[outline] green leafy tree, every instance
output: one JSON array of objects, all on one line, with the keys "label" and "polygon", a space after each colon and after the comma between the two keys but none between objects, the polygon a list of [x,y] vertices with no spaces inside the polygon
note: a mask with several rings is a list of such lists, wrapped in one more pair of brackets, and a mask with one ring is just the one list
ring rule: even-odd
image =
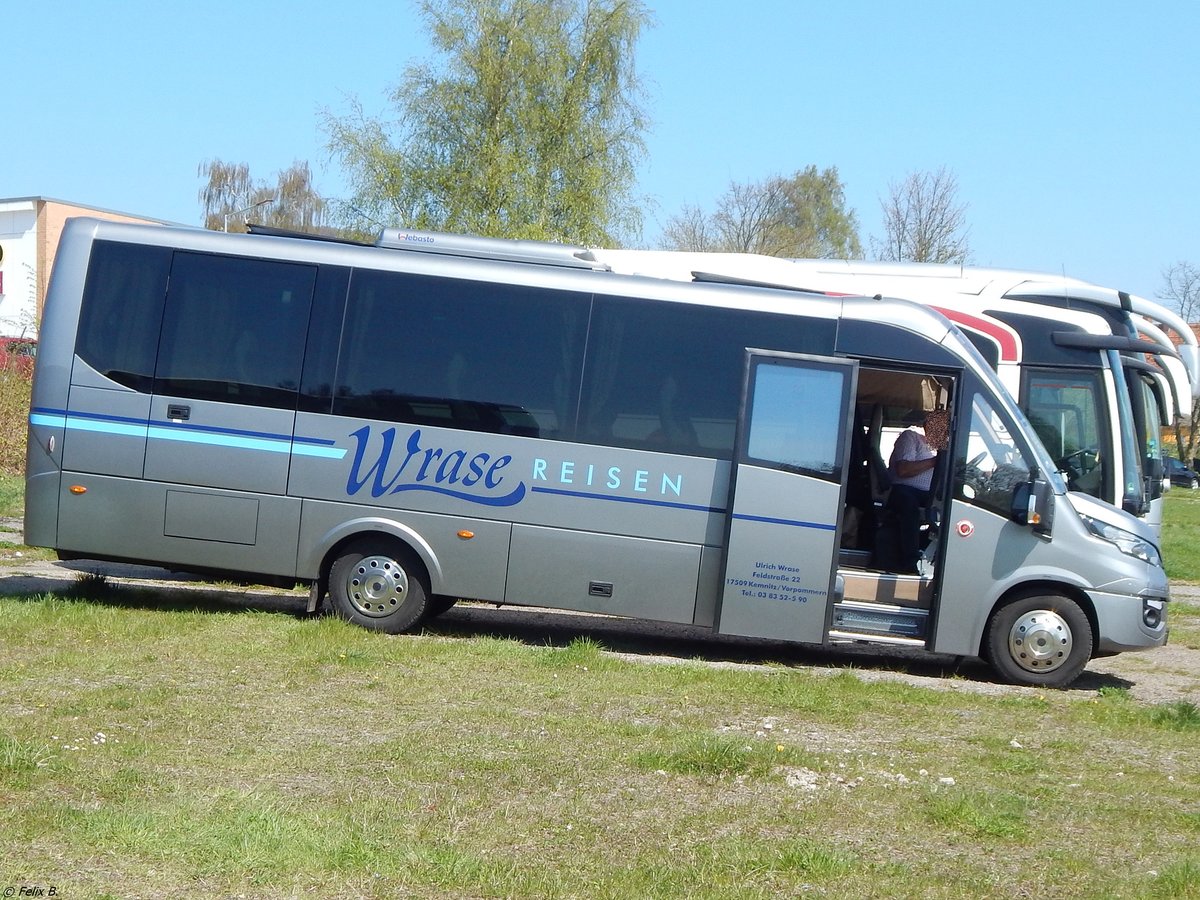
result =
[{"label": "green leafy tree", "polygon": [[197,174],[205,181],[198,198],[201,204],[204,227],[212,230],[245,231],[247,220],[276,227],[315,233],[324,230],[328,206],[313,186],[311,170],[307,162],[296,161],[291,167],[278,173],[274,184],[252,179],[248,165],[213,159],[200,163]]},{"label": "green leafy tree", "polygon": [[368,117],[356,100],[348,116],[325,115],[330,150],[345,166],[354,196],[338,209],[343,218],[503,237],[566,240],[581,243],[608,243],[641,227],[637,206],[631,200],[646,121],[634,59],[638,39],[650,16],[639,0],[421,0],[420,9],[433,43],[435,60],[410,66],[390,97],[398,116],[391,122]]},{"label": "green leafy tree", "polygon": [[889,184],[889,198],[881,203],[884,219],[884,239],[871,241],[877,260],[942,263],[965,263],[970,253],[966,215],[967,206],[958,202],[958,183],[953,173],[942,167],[935,172],[917,172],[909,174],[902,182]]},{"label": "green leafy tree", "polygon": [[758,183],[733,183],[718,201],[716,211],[709,216],[697,207],[687,206],[664,226],[663,243],[667,249],[682,250],[757,253],[773,256],[805,258],[854,258],[862,255],[856,214],[846,207],[844,188],[835,166],[821,171],[811,165],[789,177],[775,176]]}]

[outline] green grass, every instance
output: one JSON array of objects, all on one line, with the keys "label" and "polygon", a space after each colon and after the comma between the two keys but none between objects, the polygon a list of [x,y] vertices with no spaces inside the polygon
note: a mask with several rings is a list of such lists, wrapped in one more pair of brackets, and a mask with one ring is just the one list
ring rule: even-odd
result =
[{"label": "green grass", "polygon": [[1176,487],[1166,494],[1162,532],[1162,550],[1167,573],[1171,580],[1200,584],[1200,491],[1192,491]]},{"label": "green grass", "polygon": [[24,471],[26,442],[31,390],[31,377],[17,372],[0,370],[0,473],[4,476],[22,476]]},{"label": "green grass", "polygon": [[[7,886],[55,884],[58,896],[648,897],[759,898],[783,896],[1200,898],[1200,712],[1192,701],[1140,706],[1125,689],[994,698],[771,667],[746,670],[691,664],[665,666],[614,657],[590,637],[552,648],[487,636],[386,638],[336,622],[237,609],[185,596],[158,597],[84,578],[68,597],[0,597],[0,880]],[[1162,549],[1171,580],[1200,583],[1200,496],[1176,488],[1167,497]],[[1176,600],[1171,607],[1172,644],[1200,649],[1200,603]],[[0,516],[22,515],[23,478],[0,474]]]},{"label": "green grass", "polygon": [[1200,650],[1200,603],[1182,598],[1177,594],[1171,603],[1169,609],[1170,643],[1194,649]]},{"label": "green grass", "polygon": [[1127,692],[978,694],[807,672],[782,666],[720,667],[695,662],[666,665],[612,654],[590,637],[557,648],[484,635],[383,637],[336,621],[241,609],[177,594],[165,597],[89,584],[90,600],[52,596],[0,598],[0,854],[4,884],[54,884],[60,896],[653,897],[771,898],[783,896],[992,897],[1200,897],[1200,717],[1193,703],[1140,705]]},{"label": "green grass", "polygon": [[16,474],[0,473],[0,517],[19,517],[23,515],[24,505],[24,474]]}]

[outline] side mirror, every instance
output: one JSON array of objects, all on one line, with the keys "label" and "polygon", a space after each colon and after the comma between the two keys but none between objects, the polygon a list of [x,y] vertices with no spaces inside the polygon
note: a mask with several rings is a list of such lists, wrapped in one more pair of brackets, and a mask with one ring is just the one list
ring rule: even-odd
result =
[{"label": "side mirror", "polygon": [[1146,472],[1147,476],[1153,479],[1162,480],[1165,476],[1165,465],[1160,457],[1151,456],[1146,458]]},{"label": "side mirror", "polygon": [[1051,534],[1054,510],[1054,494],[1048,482],[1041,479],[1035,479],[1014,486],[1010,517],[1017,524],[1030,526],[1037,534]]},{"label": "side mirror", "polygon": [[1160,499],[1169,485],[1169,480],[1165,474],[1165,466],[1161,457],[1151,456],[1145,460],[1145,484],[1144,495],[1149,500]]}]

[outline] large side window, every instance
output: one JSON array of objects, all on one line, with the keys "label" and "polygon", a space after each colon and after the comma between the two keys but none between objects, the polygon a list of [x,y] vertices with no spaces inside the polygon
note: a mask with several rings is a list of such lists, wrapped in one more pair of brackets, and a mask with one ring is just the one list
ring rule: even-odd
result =
[{"label": "large side window", "polygon": [[969,431],[966,444],[965,466],[961,457],[956,474],[956,491],[958,496],[973,504],[1007,517],[1011,511],[1014,487],[1030,480],[1030,467],[1025,455],[1011,434],[1007,420],[995,409],[985,395],[976,392],[971,399]]},{"label": "large side window", "polygon": [[177,252],[173,260],[156,374],[155,393],[191,398],[283,408],[295,408],[316,272],[315,266],[247,258]]},{"label": "large side window", "polygon": [[580,439],[588,442],[720,458],[732,457],[746,348],[803,352],[827,352],[832,348],[836,322],[721,308],[614,298],[597,298],[588,349],[580,414]]},{"label": "large side window", "polygon": [[101,374],[124,386],[145,392],[151,391],[163,313],[163,307],[171,261],[171,249],[108,241],[97,241],[93,244],[82,302],[76,352],[86,362]]},{"label": "large side window", "polygon": [[590,302],[590,296],[520,286],[356,269],[352,276],[340,354],[333,410],[339,415],[490,432],[567,439],[573,434],[582,354]]}]

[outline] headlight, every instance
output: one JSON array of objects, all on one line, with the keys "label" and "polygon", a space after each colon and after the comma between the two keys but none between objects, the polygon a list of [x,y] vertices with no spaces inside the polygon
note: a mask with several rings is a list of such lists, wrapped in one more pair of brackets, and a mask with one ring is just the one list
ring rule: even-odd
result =
[{"label": "headlight", "polygon": [[1162,561],[1158,549],[1151,543],[1127,531],[1085,515],[1080,515],[1081,519],[1092,534],[1115,545],[1124,553],[1144,561],[1156,567],[1162,567]]}]

